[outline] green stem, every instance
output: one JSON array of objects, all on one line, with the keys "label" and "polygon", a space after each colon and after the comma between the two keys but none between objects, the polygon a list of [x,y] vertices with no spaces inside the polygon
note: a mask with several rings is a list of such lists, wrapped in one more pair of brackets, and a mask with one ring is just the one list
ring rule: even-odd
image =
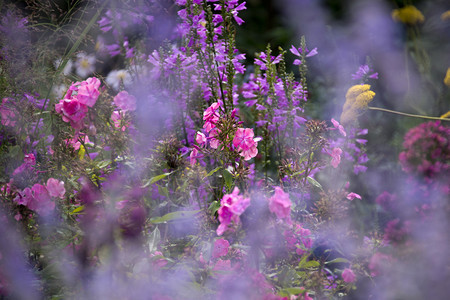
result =
[{"label": "green stem", "polygon": [[383,108],[373,107],[368,107],[368,109],[382,111],[391,113],[401,115],[410,117],[428,119],[437,120],[450,121],[450,119],[448,118],[434,117],[419,115],[412,114],[395,111]]}]

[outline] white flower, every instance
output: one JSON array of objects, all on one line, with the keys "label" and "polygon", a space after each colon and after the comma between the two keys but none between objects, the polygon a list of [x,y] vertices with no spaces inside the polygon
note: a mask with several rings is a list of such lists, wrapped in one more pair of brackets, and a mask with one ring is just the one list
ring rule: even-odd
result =
[{"label": "white flower", "polygon": [[88,55],[86,53],[82,52],[77,55],[77,61],[75,62],[76,70],[77,75],[84,79],[85,78],[94,72],[95,68],[96,59],[95,55],[92,54]]},{"label": "white flower", "polygon": [[67,85],[63,84],[54,86],[53,85],[52,92],[58,100],[62,99],[65,95],[67,91],[68,87]]},{"label": "white flower", "polygon": [[123,69],[119,70],[113,70],[107,75],[106,79],[106,83],[111,87],[116,90],[118,90],[121,86],[123,83],[123,87],[127,87],[132,83],[132,79],[130,73],[127,71]]},{"label": "white flower", "polygon": [[[65,76],[69,75],[71,73],[73,65],[73,61],[70,59],[69,59],[66,64],[62,72]],[[54,61],[55,70],[56,69],[58,69],[62,63],[62,58],[59,58]]]}]

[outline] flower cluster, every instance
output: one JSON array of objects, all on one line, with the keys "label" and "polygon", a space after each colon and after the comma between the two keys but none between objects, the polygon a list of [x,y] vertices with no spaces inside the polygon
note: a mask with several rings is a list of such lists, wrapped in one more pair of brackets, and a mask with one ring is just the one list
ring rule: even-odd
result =
[{"label": "flower cluster", "polygon": [[269,210],[277,216],[277,218],[281,219],[285,219],[288,223],[291,221],[290,215],[291,211],[291,202],[289,198],[289,194],[284,192],[282,188],[277,186],[276,188],[275,186],[275,192],[273,196],[268,199],[269,203]]},{"label": "flower cluster", "polygon": [[56,112],[61,115],[64,122],[70,122],[71,126],[78,132],[84,125],[84,119],[88,111],[88,107],[93,107],[95,104],[100,94],[100,80],[94,77],[91,77],[84,81],[72,83],[63,99],[58,102],[55,106]]},{"label": "flower cluster", "polygon": [[450,144],[449,140],[450,132],[450,127],[441,124],[440,121],[421,123],[420,125],[409,130],[405,136],[403,144],[404,151],[400,153],[399,160],[404,171],[411,174],[423,176],[428,180],[432,180],[437,177],[442,176],[448,176],[450,169],[448,162],[450,159]]},{"label": "flower cluster", "polygon": [[406,6],[402,8],[392,10],[392,17],[395,21],[399,21],[406,24],[411,25],[413,25],[419,23],[423,23],[425,20],[425,18],[420,10],[418,10],[415,6],[411,5]]},{"label": "flower cluster", "polygon": [[374,97],[375,93],[370,90],[371,85],[365,84],[363,85],[355,85],[350,88],[349,89],[346,94],[346,101],[343,107],[343,111],[340,118],[340,122],[345,125],[351,124],[355,122],[358,116],[362,114]]},{"label": "flower cluster", "polygon": [[220,205],[218,212],[220,224],[217,229],[217,235],[221,236],[225,232],[229,229],[230,224],[239,224],[240,220],[239,216],[243,213],[250,204],[250,199],[243,196],[239,194],[239,190],[236,186],[231,194],[225,194],[221,200]]},{"label": "flower cluster", "polygon": [[296,253],[301,256],[307,253],[312,249],[313,245],[313,240],[311,231],[307,228],[303,228],[300,224],[295,223],[290,229],[284,231],[284,236],[287,246],[288,250],[293,251],[295,250]]}]

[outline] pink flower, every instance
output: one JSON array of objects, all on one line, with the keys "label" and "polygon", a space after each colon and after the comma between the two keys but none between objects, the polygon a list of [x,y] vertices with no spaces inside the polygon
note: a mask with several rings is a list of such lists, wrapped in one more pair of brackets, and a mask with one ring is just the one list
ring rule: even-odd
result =
[{"label": "pink flower", "polygon": [[342,273],[342,277],[345,282],[350,283],[355,281],[356,277],[354,273],[350,268],[345,268]]},{"label": "pink flower", "polygon": [[85,81],[72,83],[63,99],[58,102],[55,106],[56,113],[61,114],[64,122],[70,122],[71,126],[78,130],[80,130],[83,126],[83,121],[88,111],[88,107],[92,107],[96,102],[99,96],[100,92],[99,90],[100,82],[97,78],[91,77]]},{"label": "pink flower", "polygon": [[249,128],[238,128],[232,143],[234,145],[241,156],[244,156],[244,160],[248,160],[256,156],[258,152],[257,146],[257,142],[260,139],[254,138],[254,134],[253,129]]},{"label": "pink flower", "polygon": [[274,195],[270,198],[269,199],[269,209],[271,212],[276,214],[279,219],[286,219],[290,220],[291,202],[289,198],[289,194],[284,192],[279,186],[275,187],[275,191]]},{"label": "pink flower", "polygon": [[209,135],[210,143],[211,148],[216,149],[217,149],[220,144],[220,143],[219,139],[215,138],[218,134],[220,131],[218,129],[215,129],[211,130]]},{"label": "pink flower", "polygon": [[208,133],[213,127],[214,129],[215,125],[219,120],[219,115],[217,111],[221,105],[217,102],[216,102],[206,109],[203,116],[203,120],[206,122],[203,127]]},{"label": "pink flower", "polygon": [[136,110],[136,98],[132,95],[128,94],[128,92],[124,91],[120,91],[114,98],[114,104],[119,108],[124,111],[132,111]]},{"label": "pink flower", "polygon": [[219,226],[216,232],[220,236],[227,230],[229,225],[233,222],[237,225],[240,221],[239,216],[243,213],[250,204],[250,198],[245,198],[241,195],[239,195],[239,190],[236,186],[232,193],[224,195],[221,201],[221,206],[218,211],[219,220],[221,224]]},{"label": "pink flower", "polygon": [[57,113],[61,114],[64,122],[70,122],[71,126],[77,129],[81,129],[82,125],[82,121],[86,115],[88,111],[87,106],[79,102],[77,98],[71,99],[62,99],[59,103],[55,105],[55,109]]},{"label": "pink flower", "polygon": [[79,102],[89,107],[92,107],[96,102],[100,94],[99,88],[100,84],[100,80],[94,77],[90,77],[84,81],[75,83],[78,87],[77,93],[76,97],[77,97]]},{"label": "pink flower", "polygon": [[206,137],[203,133],[199,132],[197,132],[196,138],[195,138],[197,143],[200,145],[204,145],[206,142]]},{"label": "pink flower", "polygon": [[342,150],[340,148],[334,147],[331,154],[329,154],[332,158],[331,165],[335,168],[337,168],[340,162],[341,158]]},{"label": "pink flower", "polygon": [[219,258],[219,257],[227,255],[229,248],[230,245],[228,241],[224,239],[216,239],[214,243],[214,247],[212,253],[212,258]]},{"label": "pink flower", "polygon": [[64,187],[64,182],[62,181],[58,181],[58,180],[53,178],[49,178],[46,185],[49,195],[53,197],[58,197],[62,199],[64,198],[64,195],[66,191]]},{"label": "pink flower", "polygon": [[355,198],[362,199],[361,196],[355,193],[352,192],[348,194],[346,198],[351,201],[355,199]]},{"label": "pink flower", "polygon": [[377,276],[383,273],[384,269],[385,269],[392,263],[393,259],[392,257],[383,253],[377,252],[371,258],[368,266],[371,272],[370,275],[373,276]]},{"label": "pink flower", "polygon": [[191,152],[190,157],[190,163],[191,165],[195,165],[197,161],[196,159],[202,157],[200,156],[199,155],[198,149],[194,147]]},{"label": "pink flower", "polygon": [[338,129],[342,136],[343,135],[345,138],[346,134],[346,133],[343,127],[339,122],[332,118],[331,121],[333,124],[335,128],[334,129],[334,130]]},{"label": "pink flower", "polygon": [[55,202],[52,201],[50,196],[45,186],[39,184],[35,184],[31,189],[25,189],[24,191],[27,195],[27,207],[30,209],[35,211],[41,215],[47,215],[54,210],[55,206]]}]

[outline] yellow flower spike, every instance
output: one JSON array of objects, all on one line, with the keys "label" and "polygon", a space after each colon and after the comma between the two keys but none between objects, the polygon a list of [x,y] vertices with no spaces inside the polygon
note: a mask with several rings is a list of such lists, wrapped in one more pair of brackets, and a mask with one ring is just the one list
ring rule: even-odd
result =
[{"label": "yellow flower spike", "polygon": [[411,5],[408,5],[404,7],[399,9],[394,9],[391,14],[394,21],[399,21],[406,24],[413,25],[418,23],[422,23],[425,21],[425,17],[423,15],[416,7]]},{"label": "yellow flower spike", "polygon": [[356,100],[353,106],[355,108],[358,110],[363,110],[367,109],[368,104],[372,101],[375,95],[375,93],[374,92],[369,90],[357,96]]},{"label": "yellow flower spike", "polygon": [[369,84],[366,84],[362,85],[355,85],[349,88],[346,94],[346,98],[355,98],[360,94],[371,89],[369,88],[371,87]]},{"label": "yellow flower spike", "polygon": [[365,84],[363,85],[355,85],[349,88],[346,94],[346,101],[343,107],[343,111],[341,115],[340,121],[344,126],[352,123],[356,121],[357,117],[367,109],[369,103],[374,99],[375,93],[370,90],[371,85]]},{"label": "yellow flower spike", "polygon": [[447,11],[441,14],[441,20],[444,21],[450,20],[450,10],[447,10]]},{"label": "yellow flower spike", "polygon": [[446,74],[446,75],[443,81],[445,85],[450,87],[450,68],[448,68]]}]

